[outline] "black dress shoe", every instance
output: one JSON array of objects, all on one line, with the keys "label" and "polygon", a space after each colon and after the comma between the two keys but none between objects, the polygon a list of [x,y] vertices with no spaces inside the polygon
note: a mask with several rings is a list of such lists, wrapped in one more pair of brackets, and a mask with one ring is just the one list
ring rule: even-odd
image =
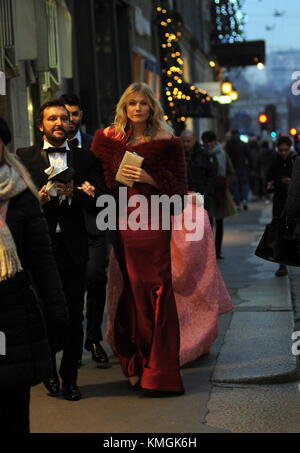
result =
[{"label": "black dress shoe", "polygon": [[44,379],[43,383],[46,388],[51,396],[54,396],[58,394],[60,390],[60,382],[58,377],[52,377],[45,380]]},{"label": "black dress shoe", "polygon": [[66,400],[73,401],[77,401],[81,399],[82,395],[80,390],[77,384],[73,383],[67,384],[68,383],[63,383],[62,386],[62,394],[65,398]]},{"label": "black dress shoe", "polygon": [[85,341],[85,349],[90,352],[92,353],[92,359],[97,363],[97,367],[99,368],[108,369],[106,368],[111,368],[108,357],[105,351],[101,345],[100,342],[93,343],[89,341]]}]

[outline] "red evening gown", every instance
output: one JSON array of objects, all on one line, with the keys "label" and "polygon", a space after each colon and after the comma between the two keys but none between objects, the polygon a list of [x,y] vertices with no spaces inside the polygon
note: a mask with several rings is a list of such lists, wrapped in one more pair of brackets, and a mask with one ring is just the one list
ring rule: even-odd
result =
[{"label": "red evening gown", "polygon": [[[142,388],[161,391],[182,392],[183,386],[179,369],[179,355],[180,341],[179,324],[174,294],[172,284],[170,238],[171,231],[155,230],[146,230],[119,229],[111,232],[111,238],[114,249],[122,274],[124,286],[118,304],[114,325],[115,352],[118,356],[122,370],[126,377],[135,376],[141,376],[140,384]],[[165,154],[168,149],[174,148],[174,152],[168,156],[168,160],[177,152],[184,166],[184,157],[178,141],[174,139],[148,142],[131,148],[112,138],[104,136],[103,132],[98,131],[92,148],[95,155],[102,161],[107,185],[111,187],[115,197],[118,201],[118,187],[113,187],[112,178],[116,173],[120,160],[126,149],[134,150],[145,158],[143,168],[155,177],[155,166],[159,165],[161,148]],[[139,183],[128,189],[128,197],[135,194],[144,195],[150,203],[150,196],[160,194],[152,185]],[[126,224],[129,215],[136,208],[128,208],[128,214],[123,217],[119,216],[120,224]],[[167,166],[164,177],[175,178]],[[149,215],[148,225],[152,222]],[[164,172],[162,163],[160,171]],[[182,177],[179,171],[178,177]]]}]

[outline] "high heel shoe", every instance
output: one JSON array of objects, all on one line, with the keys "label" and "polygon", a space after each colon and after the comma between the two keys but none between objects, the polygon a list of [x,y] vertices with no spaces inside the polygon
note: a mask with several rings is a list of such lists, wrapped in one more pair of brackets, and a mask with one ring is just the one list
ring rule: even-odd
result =
[{"label": "high heel shoe", "polygon": [[140,387],[140,377],[136,376],[132,376],[128,378],[130,383],[131,387],[135,389],[139,389]]}]

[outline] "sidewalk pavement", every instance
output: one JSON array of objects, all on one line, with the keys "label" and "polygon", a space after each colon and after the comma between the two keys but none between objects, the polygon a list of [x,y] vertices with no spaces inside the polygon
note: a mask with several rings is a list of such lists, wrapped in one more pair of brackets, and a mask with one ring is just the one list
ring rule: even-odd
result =
[{"label": "sidewalk pavement", "polygon": [[[212,378],[214,383],[240,383],[265,384],[291,382],[297,380],[299,376],[296,357],[292,353],[292,333],[294,329],[294,323],[290,280],[288,276],[277,278],[274,273],[279,265],[260,259],[254,255],[254,251],[264,230],[264,225],[271,220],[271,206],[259,205],[264,208],[256,213],[258,222],[254,221],[255,213],[253,203],[251,212],[245,212],[239,215],[240,225],[234,217],[226,223],[226,238],[224,253],[228,258],[220,263],[220,267],[231,293],[235,307],[231,323],[226,335]],[[294,276],[294,290],[300,297],[300,284],[296,284],[295,277],[297,271],[295,267],[290,273]],[[299,304],[298,317],[300,321],[300,302]]]},{"label": "sidewalk pavement", "polygon": [[[78,402],[68,402],[62,397],[50,398],[41,384],[32,390],[31,413],[31,431],[38,433],[194,433],[250,432],[255,419],[258,425],[255,429],[259,432],[263,425],[256,415],[260,409],[265,425],[274,419],[274,412],[267,413],[276,406],[278,424],[285,415],[282,411],[283,404],[295,404],[291,417],[298,413],[299,401],[297,390],[288,388],[283,402],[281,392],[276,385],[270,390],[259,384],[291,381],[298,377],[295,357],[291,353],[291,334],[293,330],[293,320],[289,281],[288,277],[275,278],[276,265],[256,258],[253,254],[255,246],[264,230],[264,225],[270,215],[270,207],[257,203],[251,205],[250,211],[241,213],[226,221],[224,244],[225,259],[218,262],[236,307],[233,313],[227,313],[219,318],[219,336],[209,353],[181,369],[186,392],[183,396],[172,398],[145,398],[142,394],[131,389],[122,374],[116,358],[112,358],[112,369],[98,370],[90,358],[90,354],[85,352],[78,381],[84,397]],[[272,404],[265,396],[265,391],[272,395]],[[242,389],[244,381],[249,384],[246,390]],[[289,387],[295,384],[280,384]]]}]

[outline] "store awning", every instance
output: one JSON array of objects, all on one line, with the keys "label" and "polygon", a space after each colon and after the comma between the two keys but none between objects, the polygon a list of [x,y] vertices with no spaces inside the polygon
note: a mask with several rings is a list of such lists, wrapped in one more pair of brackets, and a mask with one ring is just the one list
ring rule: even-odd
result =
[{"label": "store awning", "polygon": [[212,54],[214,54],[220,66],[228,67],[247,66],[256,65],[259,63],[265,63],[265,41],[261,40],[259,41],[250,41],[231,43],[226,43],[216,44],[212,46]]}]

